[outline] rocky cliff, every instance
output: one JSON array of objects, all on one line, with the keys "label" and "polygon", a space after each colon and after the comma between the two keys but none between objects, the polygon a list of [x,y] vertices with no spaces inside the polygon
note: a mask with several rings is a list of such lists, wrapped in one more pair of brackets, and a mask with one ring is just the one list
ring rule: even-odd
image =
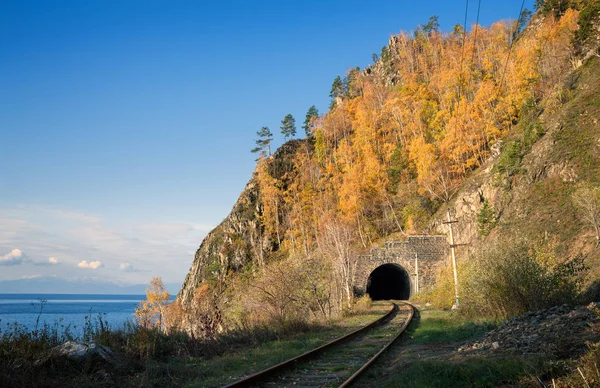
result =
[{"label": "rocky cliff", "polygon": [[[257,179],[257,172],[255,171],[227,217],[205,237],[195,255],[194,260],[178,295],[178,299],[187,305],[192,299],[196,288],[203,282],[207,280],[218,282],[224,280],[228,272],[240,270],[244,265],[260,260],[266,255],[278,249],[277,242],[273,236],[265,232],[265,228],[261,223],[263,208],[259,183]],[[266,160],[270,174],[276,179],[281,180],[285,185],[291,178],[290,174],[293,169],[292,159],[297,149],[302,146],[310,148],[310,142],[306,140],[293,140],[286,143]]]}]

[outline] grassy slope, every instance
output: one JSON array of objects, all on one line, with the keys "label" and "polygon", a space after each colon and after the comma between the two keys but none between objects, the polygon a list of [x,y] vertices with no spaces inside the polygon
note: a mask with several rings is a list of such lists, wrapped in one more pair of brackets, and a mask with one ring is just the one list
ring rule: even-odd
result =
[{"label": "grassy slope", "polygon": [[[600,270],[600,254],[591,251],[595,243],[591,227],[582,221],[573,205],[570,197],[579,181],[588,181],[596,185],[600,184],[600,82],[600,58],[593,58],[575,72],[577,81],[568,93],[570,98],[553,113],[546,112],[539,118],[548,133],[532,147],[531,152],[522,159],[524,172],[519,178],[515,208],[525,210],[521,215],[514,211],[509,212],[502,233],[511,233],[514,229],[533,238],[539,238],[545,235],[558,239],[558,253],[567,256],[573,256],[580,253],[589,254],[588,261],[594,275]],[[539,173],[541,177],[531,182],[529,178]]]}]

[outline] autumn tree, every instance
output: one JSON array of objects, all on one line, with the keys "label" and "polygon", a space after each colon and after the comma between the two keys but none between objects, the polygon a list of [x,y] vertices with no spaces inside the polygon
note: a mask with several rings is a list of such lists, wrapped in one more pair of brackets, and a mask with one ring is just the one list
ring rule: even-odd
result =
[{"label": "autumn tree", "polygon": [[330,258],[341,292],[339,294],[345,302],[339,304],[345,304],[348,309],[352,306],[354,299],[353,285],[355,280],[358,262],[357,256],[353,251],[353,245],[356,238],[354,230],[351,226],[333,218],[324,224],[321,245],[323,253]]},{"label": "autumn tree", "polygon": [[[262,159],[258,162],[256,170],[256,177],[260,192],[260,198],[262,209],[262,214],[260,217],[261,224],[264,229],[266,236],[272,237],[276,238],[277,244],[281,245],[282,238],[281,215],[282,194],[281,189],[281,181],[273,177],[269,171],[269,160]],[[262,256],[258,258],[262,261]]]},{"label": "autumn tree", "polygon": [[295,120],[293,116],[291,114],[287,114],[281,122],[281,127],[280,127],[282,135],[283,135],[285,140],[289,138],[293,138],[295,136],[296,132]]},{"label": "autumn tree", "polygon": [[318,109],[314,106],[316,105],[312,105],[308,110],[305,117],[305,120],[302,127],[304,130],[307,137],[310,137],[312,134],[312,130],[314,127],[313,121],[317,118],[319,114]]},{"label": "autumn tree", "polygon": [[300,311],[302,307],[299,294],[301,280],[299,268],[293,260],[284,260],[273,264],[267,267],[251,280],[249,284],[246,303],[253,311],[254,319],[265,321],[269,321],[273,320],[283,322],[295,319],[303,316]]},{"label": "autumn tree", "polygon": [[145,328],[156,328],[162,330],[164,329],[165,313],[170,300],[170,294],[165,288],[162,280],[158,275],[152,278],[149,286],[146,290],[146,299],[139,304],[135,311],[136,322]]},{"label": "autumn tree", "polygon": [[271,151],[270,144],[271,143],[273,134],[271,132],[268,127],[264,126],[257,132],[258,139],[255,139],[256,147],[251,150],[252,153],[259,153],[259,158],[263,158],[271,155]]}]

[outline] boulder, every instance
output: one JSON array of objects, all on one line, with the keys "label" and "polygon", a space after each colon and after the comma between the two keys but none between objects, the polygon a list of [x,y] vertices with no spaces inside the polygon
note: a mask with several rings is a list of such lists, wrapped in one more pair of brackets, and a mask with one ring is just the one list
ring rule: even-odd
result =
[{"label": "boulder", "polygon": [[119,364],[118,359],[111,349],[105,346],[97,344],[93,342],[68,341],[55,347],[44,357],[35,362],[36,366],[68,362],[79,366],[85,370],[100,367],[115,366]]}]

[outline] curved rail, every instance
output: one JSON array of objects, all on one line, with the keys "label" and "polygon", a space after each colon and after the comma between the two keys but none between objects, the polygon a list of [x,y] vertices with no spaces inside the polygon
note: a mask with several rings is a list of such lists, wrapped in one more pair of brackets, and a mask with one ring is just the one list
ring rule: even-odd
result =
[{"label": "curved rail", "polygon": [[[223,388],[243,387],[248,387],[262,382],[269,377],[294,366],[299,362],[307,360],[317,356],[330,347],[343,343],[355,336],[366,331],[383,322],[399,310],[398,305],[394,303],[389,312],[369,324],[350,333],[327,343],[321,346],[266,369],[253,374],[230,384],[224,386]],[[411,321],[414,314],[414,307],[408,303],[404,303],[411,307],[409,317],[402,326],[400,332],[374,356],[347,380],[341,386],[346,387],[358,378],[402,333]]]},{"label": "curved rail", "polygon": [[339,388],[343,388],[349,386],[359,378],[362,373],[370,367],[378,358],[380,356],[400,337],[413,319],[415,311],[415,307],[411,304],[407,302],[401,302],[403,303],[411,308],[408,317],[401,327],[397,335],[377,353],[370,359],[358,370],[343,383],[341,384]]}]

